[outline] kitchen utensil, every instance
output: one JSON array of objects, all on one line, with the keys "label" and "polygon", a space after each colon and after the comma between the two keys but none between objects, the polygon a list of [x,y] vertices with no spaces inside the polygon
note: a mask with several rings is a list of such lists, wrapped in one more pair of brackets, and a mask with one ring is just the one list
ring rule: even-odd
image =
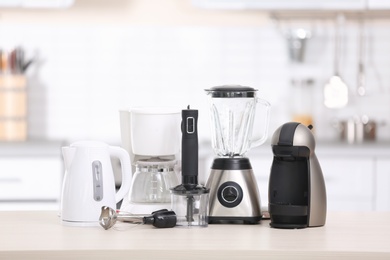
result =
[{"label": "kitchen utensil", "polygon": [[139,107],[119,112],[120,116],[122,144],[128,151],[130,155],[132,164],[136,167],[133,168],[133,179],[130,192],[123,201],[121,206],[121,210],[138,214],[145,214],[163,208],[169,208],[171,205],[171,199],[170,188],[179,184],[177,173],[180,146],[180,110],[168,107]]},{"label": "kitchen utensil", "polygon": [[300,28],[296,29],[291,29],[286,32],[285,35],[287,41],[288,47],[289,56],[291,61],[300,63],[304,61],[304,57],[306,46],[306,44],[307,40],[311,38],[311,33],[310,31],[303,28]]},{"label": "kitchen utensil", "polygon": [[366,94],[366,85],[365,83],[366,79],[365,74],[364,55],[365,51],[364,38],[365,40],[364,33],[364,21],[362,17],[359,21],[359,45],[358,56],[359,58],[358,67],[357,90],[357,94],[360,96],[365,96]]},{"label": "kitchen utensil", "polygon": [[324,90],[324,105],[329,108],[340,108],[345,107],[348,103],[348,87],[344,81],[341,77],[339,71],[340,60],[341,48],[341,37],[340,33],[343,23],[344,17],[340,14],[337,19],[335,31],[334,66],[335,71],[333,76],[329,80],[329,82],[325,85]]},{"label": "kitchen utensil", "polygon": [[172,188],[172,209],[177,213],[177,225],[180,226],[193,227],[191,226],[207,227],[208,223],[208,207],[209,189],[203,186],[198,184],[198,114],[198,110],[190,109],[188,105],[188,109],[182,111],[182,122],[181,126],[182,134],[182,184]]},{"label": "kitchen utensil", "polygon": [[[209,223],[229,221],[248,223],[257,223],[261,220],[260,199],[257,184],[249,159],[243,156],[248,150],[263,143],[266,139],[269,119],[269,112],[270,104],[264,100],[256,97],[256,90],[252,88],[235,85],[214,87],[206,90],[210,98],[210,111],[212,131],[212,143],[214,151],[219,158],[214,159],[206,187],[210,188],[210,206]],[[263,130],[259,136],[255,136],[251,133],[258,133],[258,130]],[[254,124],[259,127],[254,132]]]},{"label": "kitchen utensil", "polygon": [[351,144],[358,143],[362,143],[368,141],[376,141],[377,130],[378,126],[386,125],[382,122],[378,122],[375,120],[371,119],[366,115],[362,116],[354,116],[343,120],[335,121],[333,125],[338,131],[340,140],[345,141]]},{"label": "kitchen utensil", "polygon": [[30,58],[31,59],[26,59],[25,51],[22,47],[18,46],[10,50],[1,49],[0,52],[1,61],[0,64],[0,72],[2,73],[15,74],[24,74],[26,71],[30,66],[30,65],[36,61],[36,57]]},{"label": "kitchen utensil", "polygon": [[155,227],[160,228],[170,228],[176,226],[176,216],[175,212],[164,209],[154,212],[149,215],[145,216],[141,215],[137,215],[120,211],[119,212],[107,206],[103,206],[101,209],[101,214],[99,218],[99,223],[105,230],[109,229],[115,225],[117,221],[127,222],[135,224],[151,224]]},{"label": "kitchen utensil", "polygon": [[299,123],[291,122],[283,125],[276,130],[272,137],[271,145],[274,156],[271,169],[269,183],[269,212],[271,220],[270,227],[279,228],[299,228],[323,226],[326,220],[326,191],[324,179],[321,168],[315,153],[315,140],[311,130],[312,126],[307,127]]},{"label": "kitchen utensil", "polygon": [[291,80],[292,90],[291,97],[291,101],[292,121],[301,123],[307,126],[313,124],[313,85],[314,81],[310,78],[296,78]]},{"label": "kitchen utensil", "polygon": [[[66,169],[63,182],[61,201],[61,218],[63,224],[72,225],[80,225],[85,226],[98,224],[100,212],[102,206],[108,206],[112,208],[116,208],[116,204],[123,198],[130,189],[131,177],[131,172],[129,156],[125,150],[119,147],[111,146],[102,142],[94,141],[79,141],[62,148],[64,163]],[[116,193],[115,189],[115,184],[112,166],[110,160],[110,156],[116,157],[121,161],[122,177],[122,185]]]}]

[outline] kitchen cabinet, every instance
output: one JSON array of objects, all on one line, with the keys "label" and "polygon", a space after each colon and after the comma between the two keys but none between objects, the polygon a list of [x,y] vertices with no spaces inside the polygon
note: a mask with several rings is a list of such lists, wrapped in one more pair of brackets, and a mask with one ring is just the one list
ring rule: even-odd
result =
[{"label": "kitchen cabinet", "polygon": [[[343,143],[321,143],[317,145],[316,153],[322,169],[325,181],[327,193],[327,201],[328,211],[390,211],[390,145],[386,143],[378,143],[351,145]],[[262,207],[266,208],[268,204],[268,185],[270,170],[273,158],[271,149],[267,144],[248,153],[257,180],[261,198]]]},{"label": "kitchen cabinet", "polygon": [[30,207],[35,204],[44,209],[53,209],[53,207],[58,207],[58,203],[60,196],[62,178],[63,170],[63,166],[60,149],[62,144],[61,142],[21,142],[17,143],[0,143],[0,210],[32,208]]},{"label": "kitchen cabinet", "polygon": [[60,182],[61,163],[58,157],[54,156],[38,156],[36,157],[18,157],[0,158],[0,200],[5,201],[55,201],[58,199]]},{"label": "kitchen cabinet", "polygon": [[376,162],[376,179],[375,186],[376,192],[375,205],[375,209],[379,211],[390,211],[390,158],[379,158]]},{"label": "kitchen cabinet", "polygon": [[375,196],[374,192],[375,162],[373,158],[350,158],[331,156],[323,156],[320,161],[327,189],[327,202],[328,210],[333,211],[370,211],[375,210],[373,202]]}]

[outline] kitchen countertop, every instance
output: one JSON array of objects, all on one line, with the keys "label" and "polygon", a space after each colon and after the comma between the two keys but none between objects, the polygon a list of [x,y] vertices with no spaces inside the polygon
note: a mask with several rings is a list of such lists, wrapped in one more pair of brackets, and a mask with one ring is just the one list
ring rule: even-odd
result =
[{"label": "kitchen countertop", "polygon": [[119,223],[116,227],[123,230],[112,229],[105,230],[99,226],[95,227],[71,227],[61,225],[59,218],[56,211],[30,211],[20,212],[2,211],[0,215],[0,259],[162,259],[282,259],[332,259],[336,258],[351,259],[390,259],[390,212],[368,212],[364,213],[340,212],[328,212],[327,224],[323,227],[289,230],[275,229],[269,228],[269,220],[264,220],[258,225],[210,225],[206,228],[184,228],[158,229],[148,225],[136,226],[131,224]]}]

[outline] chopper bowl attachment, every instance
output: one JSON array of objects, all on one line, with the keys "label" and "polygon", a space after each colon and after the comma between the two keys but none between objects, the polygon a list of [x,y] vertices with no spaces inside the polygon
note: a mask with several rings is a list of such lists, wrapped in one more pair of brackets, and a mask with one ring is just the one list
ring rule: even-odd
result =
[{"label": "chopper bowl attachment", "polygon": [[177,221],[176,226],[187,227],[208,227],[208,215],[209,195],[210,189],[207,188],[201,185],[193,184],[181,184],[172,189],[171,188],[172,200],[172,210],[176,213],[177,217]]}]

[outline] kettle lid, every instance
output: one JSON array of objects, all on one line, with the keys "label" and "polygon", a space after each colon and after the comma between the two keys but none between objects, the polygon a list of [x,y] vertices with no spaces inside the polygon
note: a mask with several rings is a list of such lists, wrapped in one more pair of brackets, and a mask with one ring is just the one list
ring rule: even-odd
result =
[{"label": "kettle lid", "polygon": [[211,94],[211,97],[219,97],[226,98],[224,97],[231,98],[238,98],[255,97],[255,92],[258,90],[251,87],[238,85],[224,85],[220,86],[216,86],[205,90],[209,94]]}]

